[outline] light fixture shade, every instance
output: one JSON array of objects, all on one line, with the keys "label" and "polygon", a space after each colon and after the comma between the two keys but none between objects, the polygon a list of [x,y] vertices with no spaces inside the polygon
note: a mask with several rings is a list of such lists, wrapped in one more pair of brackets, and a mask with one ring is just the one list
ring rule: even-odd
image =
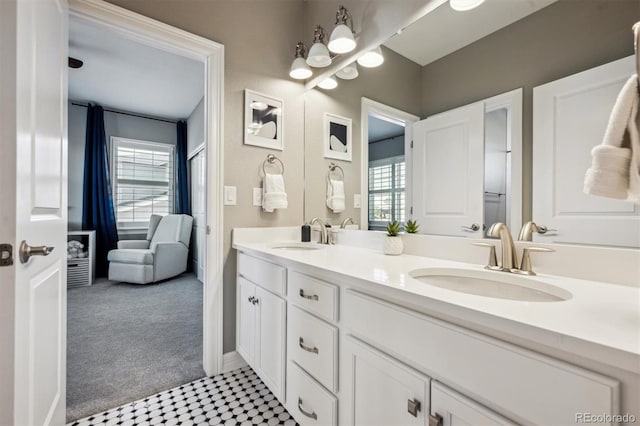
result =
[{"label": "light fixture shade", "polygon": [[362,66],[368,68],[372,68],[380,66],[384,61],[384,59],[381,48],[378,45],[378,47],[367,52],[359,58],[358,57],[357,63]]},{"label": "light fixture shade", "polygon": [[332,62],[329,51],[325,45],[320,42],[315,42],[311,47],[307,58],[306,63],[310,66],[318,68],[329,66]]},{"label": "light fixture shade", "polygon": [[347,25],[343,24],[338,24],[332,31],[328,45],[328,49],[332,52],[338,54],[342,54],[347,53],[351,51],[356,48],[356,43],[351,29]]},{"label": "light fixture shade", "polygon": [[351,80],[357,78],[359,74],[356,62],[353,62],[340,70],[334,74],[338,77],[345,80]]},{"label": "light fixture shade", "polygon": [[318,85],[320,88],[330,90],[336,88],[338,84],[336,80],[332,77],[328,77],[319,83]]},{"label": "light fixture shade", "polygon": [[467,11],[477,7],[482,4],[486,0],[450,0],[450,4],[451,8],[457,11]]},{"label": "light fixture shade", "polygon": [[298,79],[306,79],[312,76],[312,72],[311,70],[305,61],[304,57],[296,57],[293,62],[289,74],[291,78]]}]

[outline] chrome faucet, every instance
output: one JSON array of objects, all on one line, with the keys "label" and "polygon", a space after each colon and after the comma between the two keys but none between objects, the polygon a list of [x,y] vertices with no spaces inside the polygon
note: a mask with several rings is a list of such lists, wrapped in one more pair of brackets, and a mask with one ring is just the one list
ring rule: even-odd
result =
[{"label": "chrome faucet", "polygon": [[344,229],[349,224],[355,224],[352,218],[350,217],[348,217],[341,223],[340,228]]},{"label": "chrome faucet", "polygon": [[501,242],[501,253],[502,262],[498,265],[498,269],[507,272],[518,269],[517,255],[514,243],[509,228],[503,223],[499,222],[493,224],[488,231],[487,235],[491,237],[499,237]]},{"label": "chrome faucet", "polygon": [[310,225],[318,224],[320,227],[320,238],[318,242],[322,244],[329,244],[329,241],[328,232],[324,223],[317,217],[316,217],[311,220]]}]

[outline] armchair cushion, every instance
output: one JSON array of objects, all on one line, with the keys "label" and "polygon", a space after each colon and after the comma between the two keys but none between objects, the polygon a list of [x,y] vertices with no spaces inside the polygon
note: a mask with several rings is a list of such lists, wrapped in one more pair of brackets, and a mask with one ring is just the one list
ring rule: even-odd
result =
[{"label": "armchair cushion", "polygon": [[118,249],[116,250],[111,250],[108,254],[108,261],[113,262],[131,264],[153,265],[154,261],[154,254],[152,250],[146,249]]},{"label": "armchair cushion", "polygon": [[118,249],[149,249],[150,241],[146,240],[120,240],[117,244]]}]

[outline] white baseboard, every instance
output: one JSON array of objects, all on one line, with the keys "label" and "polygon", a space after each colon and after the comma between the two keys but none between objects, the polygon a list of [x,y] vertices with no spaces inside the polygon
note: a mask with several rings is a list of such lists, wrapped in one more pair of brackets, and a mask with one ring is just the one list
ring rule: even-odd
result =
[{"label": "white baseboard", "polygon": [[237,351],[233,351],[228,353],[223,354],[223,366],[222,373],[224,373],[244,367],[248,364]]}]

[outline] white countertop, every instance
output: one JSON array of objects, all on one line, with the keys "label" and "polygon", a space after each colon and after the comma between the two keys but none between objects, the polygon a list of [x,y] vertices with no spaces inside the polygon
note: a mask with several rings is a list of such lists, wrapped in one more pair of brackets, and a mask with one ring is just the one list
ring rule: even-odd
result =
[{"label": "white countertop", "polygon": [[388,256],[377,250],[338,245],[326,246],[318,250],[287,250],[272,248],[277,243],[234,243],[234,248],[242,251],[255,252],[274,258],[322,269],[377,285],[420,296],[425,304],[434,303],[455,313],[464,315],[466,320],[478,320],[497,330],[564,350],[640,374],[640,288],[541,274],[528,279],[543,281],[570,292],[573,297],[568,300],[556,302],[527,302],[492,298],[467,294],[432,286],[409,276],[411,270],[429,268],[457,268],[471,270],[482,270],[481,266],[471,264],[405,254],[398,256]]}]

